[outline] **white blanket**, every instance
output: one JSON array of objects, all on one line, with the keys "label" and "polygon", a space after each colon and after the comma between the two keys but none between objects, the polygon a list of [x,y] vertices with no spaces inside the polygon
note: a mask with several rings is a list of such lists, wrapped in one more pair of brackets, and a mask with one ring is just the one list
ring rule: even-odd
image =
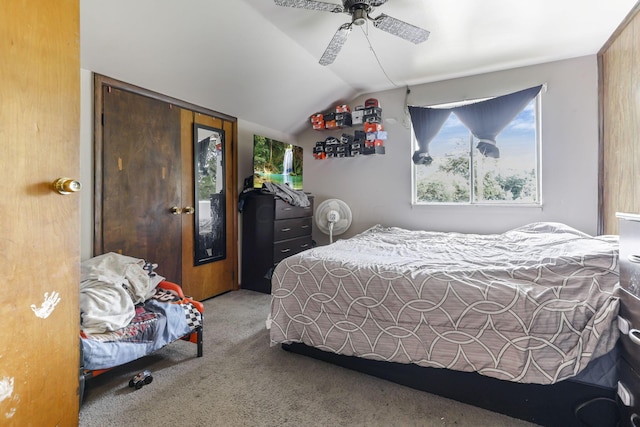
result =
[{"label": "white blanket", "polygon": [[150,276],[144,268],[145,260],[114,253],[107,253],[82,262],[81,267],[80,300],[82,330],[88,333],[98,333],[117,330],[127,325],[135,315],[135,305],[144,301],[153,295],[156,285],[165,278],[158,275]]}]

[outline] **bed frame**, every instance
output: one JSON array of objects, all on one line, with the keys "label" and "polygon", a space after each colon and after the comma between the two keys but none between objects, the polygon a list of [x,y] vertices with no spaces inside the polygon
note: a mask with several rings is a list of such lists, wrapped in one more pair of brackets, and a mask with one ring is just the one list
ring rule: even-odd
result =
[{"label": "bed frame", "polygon": [[[200,313],[204,313],[204,306],[201,302],[185,296],[180,286],[172,282],[164,280],[157,285],[157,287],[170,291],[172,291],[182,299],[188,300]],[[86,381],[111,370],[118,366],[102,369],[88,370],[81,366],[80,367],[80,376],[79,380],[80,384],[80,405],[82,405],[85,386]],[[203,325],[201,325],[191,332],[178,339],[196,344],[197,352],[197,357],[203,357]],[[82,344],[80,344],[80,361],[82,366],[83,359],[82,350]]]},{"label": "bed frame", "polygon": [[616,402],[616,390],[569,380],[547,385],[518,383],[496,379],[471,372],[466,372],[418,366],[414,364],[405,364],[372,360],[328,352],[300,343],[281,344],[283,350],[311,357],[407,386],[544,426],[563,427],[590,427],[617,426],[619,417]]}]

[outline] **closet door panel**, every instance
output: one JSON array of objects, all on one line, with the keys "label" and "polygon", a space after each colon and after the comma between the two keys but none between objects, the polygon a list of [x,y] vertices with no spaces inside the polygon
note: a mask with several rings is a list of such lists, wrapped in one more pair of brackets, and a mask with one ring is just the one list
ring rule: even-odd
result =
[{"label": "closet door panel", "polygon": [[226,190],[226,219],[227,217],[226,230],[227,235],[226,244],[227,261],[221,267],[220,275],[224,291],[238,288],[238,278],[235,272],[238,271],[238,222],[237,199],[239,193],[237,175],[237,122],[233,122],[225,120],[223,123],[223,128],[227,136],[226,141],[226,151],[228,154],[226,158],[225,169],[226,181],[227,185]]},{"label": "closet door panel", "polygon": [[195,248],[194,247],[195,219],[194,215],[182,215],[182,244],[183,248],[182,263],[182,269],[183,279],[181,283],[185,293],[198,300],[202,300],[234,289],[234,272],[237,267],[237,252],[235,243],[237,239],[237,215],[234,209],[236,205],[235,196],[237,189],[235,182],[235,159],[233,155],[235,142],[235,128],[232,122],[200,113],[183,109],[182,114],[182,198],[185,206],[194,206],[195,202],[194,175],[194,145],[193,124],[196,123],[224,131],[225,205],[226,212],[225,219],[226,258],[198,265],[194,263]]},{"label": "closet door panel", "polygon": [[103,86],[102,213],[102,253],[113,251],[159,264],[158,273],[177,283],[181,283],[181,215],[172,213],[171,207],[182,208],[181,192],[180,109],[164,102],[112,87]]}]

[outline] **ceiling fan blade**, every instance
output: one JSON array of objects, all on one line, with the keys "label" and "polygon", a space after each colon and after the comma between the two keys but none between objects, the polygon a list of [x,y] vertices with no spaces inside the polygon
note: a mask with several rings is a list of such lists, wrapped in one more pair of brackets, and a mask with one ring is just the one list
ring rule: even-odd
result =
[{"label": "ceiling fan blade", "polygon": [[421,43],[427,40],[429,36],[429,31],[389,16],[385,14],[382,14],[373,20],[374,26],[393,35],[400,37],[415,44]]},{"label": "ceiling fan blade", "polygon": [[376,7],[381,6],[381,5],[386,3],[388,1],[386,0],[370,0],[369,4],[373,7]]},{"label": "ceiling fan blade", "polygon": [[274,3],[279,6],[292,7],[307,9],[312,10],[326,11],[330,12],[339,13],[344,12],[343,6],[335,4],[312,0],[274,0]]},{"label": "ceiling fan blade", "polygon": [[333,37],[319,61],[320,64],[325,66],[333,63],[339,53],[349,34],[352,26],[350,22],[342,25],[336,32]]}]

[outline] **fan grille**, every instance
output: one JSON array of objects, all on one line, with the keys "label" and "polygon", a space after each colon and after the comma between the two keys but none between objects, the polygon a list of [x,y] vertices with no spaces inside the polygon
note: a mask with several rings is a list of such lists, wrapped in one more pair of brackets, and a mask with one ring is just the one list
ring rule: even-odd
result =
[{"label": "fan grille", "polygon": [[319,230],[330,236],[330,241],[332,242],[333,235],[339,235],[345,232],[350,227],[352,220],[352,214],[348,205],[343,201],[339,199],[329,199],[322,202],[316,209],[315,220]]}]

